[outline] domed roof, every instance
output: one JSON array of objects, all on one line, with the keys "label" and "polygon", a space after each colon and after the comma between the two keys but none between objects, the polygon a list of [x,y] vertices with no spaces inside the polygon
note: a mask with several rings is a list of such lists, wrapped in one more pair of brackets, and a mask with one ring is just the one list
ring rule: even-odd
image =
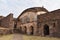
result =
[{"label": "domed roof", "polygon": [[23,11],[22,13],[33,11],[34,12],[43,11],[48,12],[48,10],[43,7],[31,7],[33,8],[29,8]]},{"label": "domed roof", "polygon": [[29,8],[23,11],[19,16],[19,17],[26,12],[34,12],[43,11],[48,12],[48,10],[43,7],[31,7],[33,8]]}]

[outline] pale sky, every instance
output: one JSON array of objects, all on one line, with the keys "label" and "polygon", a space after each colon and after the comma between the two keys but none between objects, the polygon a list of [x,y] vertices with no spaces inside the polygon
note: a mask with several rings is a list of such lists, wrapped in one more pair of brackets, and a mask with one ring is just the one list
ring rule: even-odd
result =
[{"label": "pale sky", "polygon": [[0,16],[6,16],[10,13],[13,13],[14,15],[14,17],[18,17],[21,13],[22,11],[23,13],[23,9],[24,10],[31,7],[40,7],[44,6],[44,8],[45,8],[49,11],[54,11],[52,10],[60,9],[60,0],[0,0]]}]

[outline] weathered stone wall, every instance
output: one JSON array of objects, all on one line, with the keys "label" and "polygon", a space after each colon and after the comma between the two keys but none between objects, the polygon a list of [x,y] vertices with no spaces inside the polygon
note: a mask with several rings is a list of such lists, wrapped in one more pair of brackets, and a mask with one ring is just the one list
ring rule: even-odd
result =
[{"label": "weathered stone wall", "polygon": [[[33,35],[38,35],[37,30],[37,23],[36,22],[32,22],[30,23],[26,24],[28,23],[19,25],[18,23],[17,27],[18,25],[18,30],[19,28],[21,32],[29,35],[31,34],[31,31],[33,31]],[[30,28],[34,27],[33,28],[33,29]]]},{"label": "weathered stone wall", "polygon": [[44,32],[44,26],[45,24],[48,25],[49,29],[49,36],[53,36],[56,37],[60,36],[60,31],[59,33],[60,29],[59,30],[60,26],[59,28],[60,24],[60,10],[55,10],[57,11],[54,11],[44,14],[38,16],[37,18],[38,18],[37,22],[38,22],[39,31],[39,35],[44,36],[45,35]]},{"label": "weathered stone wall", "polygon": [[0,16],[0,26],[1,24],[1,19],[5,18],[2,16]]},{"label": "weathered stone wall", "polygon": [[3,28],[1,29],[0,27],[0,35],[3,35],[12,34],[12,33],[11,29],[7,28]]},{"label": "weathered stone wall", "polygon": [[33,27],[33,35],[37,35],[38,34],[37,31],[37,21],[36,23],[37,19],[37,14],[34,12],[27,12],[25,13],[21,16],[19,17],[19,21],[17,21],[17,27],[20,31],[20,28],[23,28],[21,29],[22,33],[25,33],[25,26],[26,28],[26,34],[30,35],[32,30],[31,27]]},{"label": "weathered stone wall", "polygon": [[[38,29],[37,28],[39,27],[37,26],[37,15],[44,14],[44,13],[49,12],[47,10],[45,11],[45,9],[44,8],[41,8],[41,9],[40,8],[32,8],[32,9],[28,9],[22,12],[22,14],[19,16],[18,19],[17,19],[18,21],[17,21],[17,27],[18,29],[21,29],[22,33],[25,33],[25,28],[26,28],[26,34],[29,34],[30,35],[32,33],[33,35],[38,35]],[[21,28],[22,28],[22,29]],[[33,31],[33,32],[32,32]]]},{"label": "weathered stone wall", "polygon": [[21,22],[19,21],[17,21],[17,28],[20,28]]},{"label": "weathered stone wall", "polygon": [[44,36],[44,28],[45,26],[43,25],[47,25],[49,28],[49,36],[55,36],[54,33],[55,35],[57,28],[56,30],[57,24],[57,20],[54,21],[52,20],[48,21],[46,21],[44,22],[38,23],[39,30],[39,34],[40,36]]},{"label": "weathered stone wall", "polygon": [[0,20],[4,18],[3,16],[0,16]]},{"label": "weathered stone wall", "polygon": [[25,21],[33,22],[31,21],[36,21],[37,20],[37,16],[36,12],[27,12],[25,13],[17,19],[19,20],[23,23],[28,23]]},{"label": "weathered stone wall", "polygon": [[38,15],[38,17],[37,17],[39,22],[41,22],[51,20],[60,19],[60,10],[56,10],[56,11],[49,12],[45,14]]},{"label": "weathered stone wall", "polygon": [[60,37],[60,19],[58,19],[57,22],[57,24],[55,36],[56,36]]},{"label": "weathered stone wall", "polygon": [[[5,31],[7,31],[9,32],[7,33],[12,32],[13,34],[14,24],[13,14],[9,14],[9,15],[5,17],[2,19],[1,19],[0,23],[1,21],[0,26],[1,27],[3,27],[8,29],[10,29]],[[2,32],[3,34],[3,31]]]},{"label": "weathered stone wall", "polygon": [[1,20],[1,26],[7,28],[13,28],[14,26],[13,15],[14,14],[9,14],[9,15],[5,17],[2,19]]}]

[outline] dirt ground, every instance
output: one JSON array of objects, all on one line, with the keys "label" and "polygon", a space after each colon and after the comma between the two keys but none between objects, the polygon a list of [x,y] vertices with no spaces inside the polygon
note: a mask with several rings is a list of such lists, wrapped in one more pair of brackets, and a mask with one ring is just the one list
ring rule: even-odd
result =
[{"label": "dirt ground", "polygon": [[5,35],[1,37],[0,36],[0,40],[60,40],[60,38],[50,37],[45,37],[37,36],[29,35],[21,34],[13,33],[15,34]]},{"label": "dirt ground", "polygon": [[13,34],[13,36],[12,40],[23,40],[22,34]]}]

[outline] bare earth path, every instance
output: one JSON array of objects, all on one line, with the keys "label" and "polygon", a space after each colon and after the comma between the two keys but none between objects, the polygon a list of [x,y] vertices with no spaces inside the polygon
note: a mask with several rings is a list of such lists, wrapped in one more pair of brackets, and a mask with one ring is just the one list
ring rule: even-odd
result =
[{"label": "bare earth path", "polygon": [[12,40],[23,40],[23,38],[22,34],[13,34],[13,36]]}]

